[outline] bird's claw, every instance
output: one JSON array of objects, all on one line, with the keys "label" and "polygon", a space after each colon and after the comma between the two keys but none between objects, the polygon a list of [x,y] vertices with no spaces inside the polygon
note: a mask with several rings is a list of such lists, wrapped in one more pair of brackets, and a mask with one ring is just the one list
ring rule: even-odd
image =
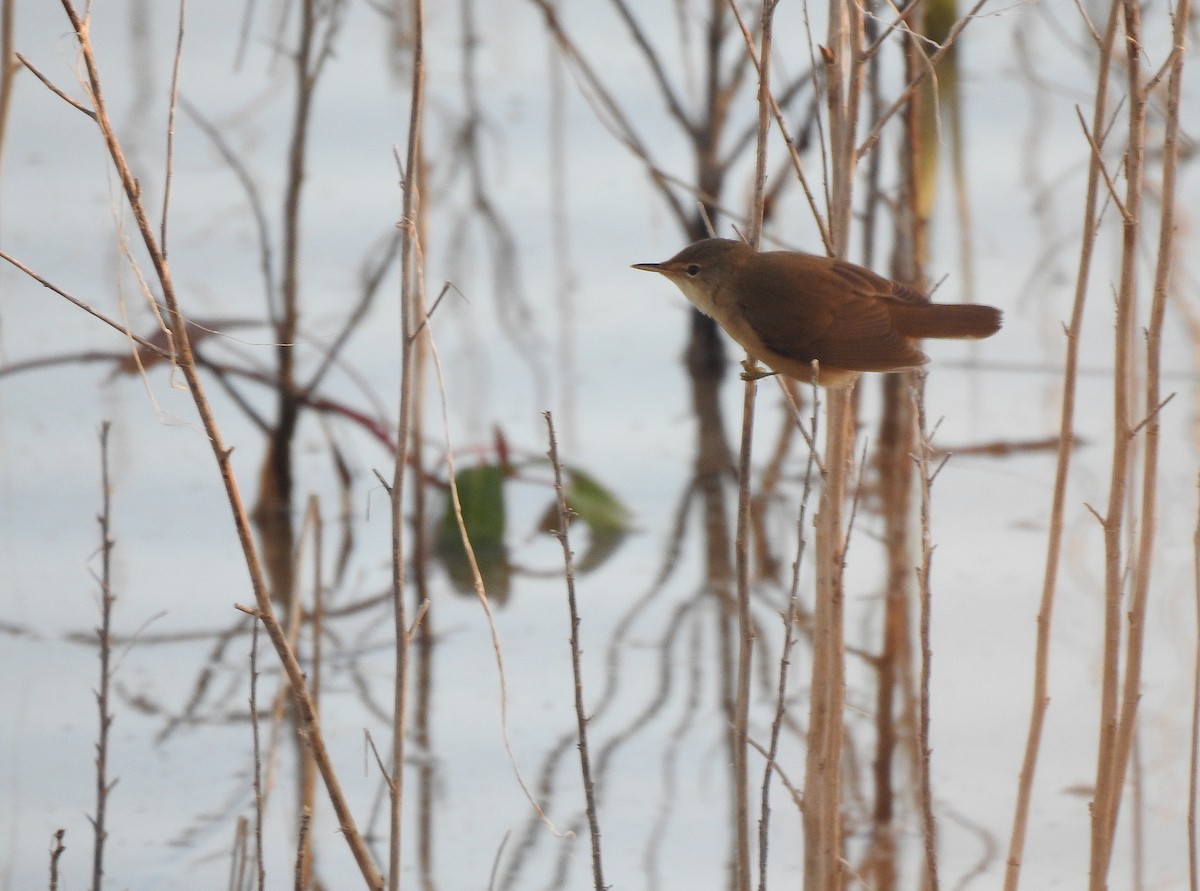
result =
[{"label": "bird's claw", "polygon": [[749,382],[776,375],[777,372],[769,370],[763,370],[754,359],[746,359],[741,363],[744,370],[740,376],[743,381]]}]

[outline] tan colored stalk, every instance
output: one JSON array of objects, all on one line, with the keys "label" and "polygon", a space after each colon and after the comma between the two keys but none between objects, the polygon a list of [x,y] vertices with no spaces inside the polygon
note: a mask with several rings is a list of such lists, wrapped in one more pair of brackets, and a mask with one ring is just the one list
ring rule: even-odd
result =
[{"label": "tan colored stalk", "polygon": [[[1195,637],[1193,643],[1195,650],[1193,661],[1191,724],[1189,759],[1189,781],[1186,829],[1189,878],[1189,891],[1200,891],[1200,845],[1197,838],[1198,817],[1197,812],[1200,789],[1200,509],[1197,510],[1197,521],[1193,535],[1193,592],[1196,615]],[[1197,491],[1200,495],[1200,474],[1197,478]]]},{"label": "tan colored stalk", "polygon": [[[1065,329],[1066,346],[1055,479],[1047,539],[1041,598],[1037,620],[1034,677],[1030,720],[1020,774],[1006,866],[1004,891],[1016,891],[1019,881],[1034,781],[1045,719],[1049,703],[1049,664],[1052,622],[1061,552],[1067,486],[1075,437],[1074,419],[1078,372],[1079,340],[1095,243],[1097,209],[1103,160],[1098,152],[1092,152],[1089,166],[1076,285],[1071,317]],[[1108,78],[1115,38],[1118,6],[1114,3],[1100,48],[1092,128],[1094,134],[1103,134],[1107,115]]]},{"label": "tan colored stalk", "polygon": [[412,5],[413,25],[413,50],[408,141],[403,173],[401,236],[401,274],[400,315],[401,377],[396,459],[394,464],[391,497],[393,598],[395,665],[393,700],[393,727],[389,784],[390,799],[388,884],[390,891],[397,891],[400,883],[404,760],[407,718],[409,652],[411,640],[405,603],[406,559],[404,547],[404,495],[411,443],[409,434],[413,412],[415,355],[414,340],[418,324],[424,326],[425,319],[418,320],[416,310],[422,301],[419,272],[418,216],[421,211],[419,192],[424,91],[424,1],[416,0]]},{"label": "tan colored stalk", "polygon": [[1100,724],[1094,799],[1091,814],[1092,825],[1089,882],[1090,891],[1105,891],[1124,772],[1119,752],[1121,631],[1123,591],[1125,512],[1131,470],[1130,447],[1134,432],[1131,399],[1132,353],[1137,291],[1137,260],[1144,167],[1146,102],[1141,75],[1140,10],[1138,0],[1122,0],[1128,84],[1128,132],[1124,163],[1126,186],[1123,204],[1121,272],[1116,298],[1114,369],[1113,439],[1108,503],[1103,522],[1105,554],[1104,632]]},{"label": "tan colored stalk", "polygon": [[14,0],[0,0],[0,162],[3,158],[12,93],[16,75],[22,64],[13,49],[14,17]]},{"label": "tan colored stalk", "polygon": [[[1135,743],[1137,711],[1141,690],[1145,621],[1152,568],[1156,521],[1159,446],[1160,440],[1160,410],[1165,402],[1161,395],[1161,340],[1167,296],[1174,255],[1176,174],[1178,154],[1179,116],[1186,29],[1190,8],[1189,0],[1181,0],[1173,25],[1173,44],[1166,107],[1158,246],[1148,327],[1145,331],[1147,360],[1144,406],[1148,416],[1131,431],[1131,437],[1141,431],[1145,435],[1141,485],[1141,499],[1136,559],[1133,566],[1132,597],[1127,613],[1128,633],[1120,714],[1116,732],[1113,788],[1117,795],[1108,814],[1107,833],[1110,859],[1120,802],[1119,796]],[[1127,28],[1130,46],[1137,44],[1139,8],[1132,4],[1127,10]],[[1139,85],[1131,72],[1131,90]],[[1144,102],[1146,98],[1144,91],[1138,97]]]},{"label": "tan colored stalk", "polygon": [[[733,742],[733,783],[735,802],[735,851],[734,888],[738,891],[749,891],[751,884],[751,805],[749,767],[749,722],[751,675],[755,632],[751,606],[751,461],[757,379],[749,379],[744,382],[742,430],[738,469],[739,492],[735,538],[735,566],[737,585],[737,610],[738,642],[735,687]],[[753,201],[747,237],[751,246],[757,248],[761,237],[764,210],[768,135],[770,124],[771,97],[769,76],[774,0],[763,3],[761,22],[757,137]]]},{"label": "tan colored stalk", "polygon": [[[843,620],[844,507],[853,446],[852,388],[828,391],[824,484],[815,521],[816,592],[814,610],[813,663],[805,779],[804,842],[804,886],[807,891],[838,891],[843,885],[841,826],[841,768],[844,721],[845,648]],[[827,44],[821,53],[825,63],[829,122],[830,164],[828,179],[830,236],[835,255],[843,256],[849,243],[852,214],[851,191],[856,163],[856,127],[862,87],[863,11],[857,3],[830,0]]]}]

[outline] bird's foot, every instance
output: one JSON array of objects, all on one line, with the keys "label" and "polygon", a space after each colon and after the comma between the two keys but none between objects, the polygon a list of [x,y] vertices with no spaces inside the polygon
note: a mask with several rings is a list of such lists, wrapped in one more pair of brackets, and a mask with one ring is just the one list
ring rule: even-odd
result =
[{"label": "bird's foot", "polygon": [[756,360],[752,359],[747,359],[742,362],[743,371],[740,376],[743,381],[749,382],[776,375],[777,372],[770,370],[765,370],[759,366]]}]

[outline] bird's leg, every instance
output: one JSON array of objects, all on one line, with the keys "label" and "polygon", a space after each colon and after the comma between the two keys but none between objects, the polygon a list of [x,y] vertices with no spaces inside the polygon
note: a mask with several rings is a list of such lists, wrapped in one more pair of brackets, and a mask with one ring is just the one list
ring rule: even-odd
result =
[{"label": "bird's leg", "polygon": [[778,372],[761,369],[756,359],[749,357],[741,363],[744,370],[740,376],[742,380],[747,382],[754,381],[767,377],[774,376]]}]

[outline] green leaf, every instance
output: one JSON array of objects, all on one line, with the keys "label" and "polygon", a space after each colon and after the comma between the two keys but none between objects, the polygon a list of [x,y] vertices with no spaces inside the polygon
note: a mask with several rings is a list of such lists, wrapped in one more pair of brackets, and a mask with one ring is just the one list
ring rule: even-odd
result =
[{"label": "green leaf", "polygon": [[584,471],[573,468],[565,468],[570,481],[564,496],[568,507],[589,529],[593,536],[606,537],[625,534],[632,531],[632,513],[613,493]]},{"label": "green leaf", "polygon": [[[585,573],[598,567],[612,555],[632,530],[632,513],[618,498],[586,472],[573,468],[564,468],[569,481],[564,496],[572,518],[581,520],[589,529],[587,549],[575,563],[576,572]],[[552,533],[558,531],[559,509],[556,501],[552,501],[543,514],[539,524],[541,530]]]},{"label": "green leaf", "polygon": [[[485,541],[503,541],[505,529],[505,508],[503,496],[504,471],[498,465],[482,465],[459,471],[455,478],[464,524],[474,547]],[[445,498],[440,538],[447,544],[451,538],[461,544],[459,528],[455,514],[451,491],[447,489]]]},{"label": "green leaf", "polygon": [[[455,478],[465,528],[490,597],[502,601],[507,595],[509,569],[507,551],[504,539],[506,516],[503,494],[504,469],[497,465],[482,465],[459,471]],[[463,591],[473,590],[473,578],[455,514],[451,491],[447,488],[437,542],[437,553],[455,586]]]}]

